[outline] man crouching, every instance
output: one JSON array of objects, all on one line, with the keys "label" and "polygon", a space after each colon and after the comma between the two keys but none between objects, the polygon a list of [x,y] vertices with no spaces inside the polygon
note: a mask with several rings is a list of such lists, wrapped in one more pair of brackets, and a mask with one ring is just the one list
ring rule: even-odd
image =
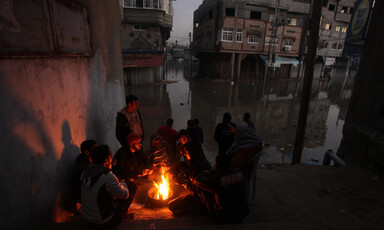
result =
[{"label": "man crouching", "polygon": [[82,187],[81,193],[82,207],[82,216],[86,221],[101,227],[115,227],[124,217],[132,201],[129,197],[130,193],[125,182],[120,182],[111,170],[112,166],[112,155],[108,145],[102,145],[95,148],[91,153],[92,163],[81,175]]}]

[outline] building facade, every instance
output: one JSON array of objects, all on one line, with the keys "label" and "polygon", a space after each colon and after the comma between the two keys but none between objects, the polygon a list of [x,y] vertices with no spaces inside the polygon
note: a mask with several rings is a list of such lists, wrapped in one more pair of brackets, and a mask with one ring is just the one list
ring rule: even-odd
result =
[{"label": "building facade", "polygon": [[[282,0],[278,1],[256,0],[205,0],[194,13],[194,24],[193,47],[202,64],[200,75],[205,77],[236,80],[246,79],[251,80],[261,80],[265,78],[267,58],[272,53],[274,63],[273,67],[274,71],[271,78],[294,78],[302,76],[303,70],[298,64],[304,60],[306,50],[305,45],[307,35],[308,25],[311,0]],[[316,69],[315,77],[320,77],[324,71],[329,71],[326,66],[334,66],[336,57],[341,57],[347,28],[355,0],[324,0],[323,5],[323,12],[319,42],[318,57],[319,64]],[[274,24],[276,28],[276,38],[273,39],[273,28]],[[279,6],[276,12],[277,1]]]},{"label": "building facade", "polygon": [[116,112],[124,106],[124,96],[120,33],[121,18],[118,0],[99,1],[89,0],[64,1],[60,0],[43,0],[39,1],[19,0],[1,0],[2,19],[0,23],[0,103],[1,107],[0,116],[2,159],[0,165],[2,195],[0,199],[0,229],[55,229],[49,225],[53,222],[67,221],[71,218],[76,207],[70,195],[70,182],[76,158],[80,151],[80,144],[87,139],[93,139],[102,144],[108,144],[114,153],[120,146],[115,137],[115,122]]},{"label": "building facade", "polygon": [[355,0],[323,0],[323,4],[321,21],[319,35],[319,40],[317,52],[318,60],[321,65],[320,72],[316,75],[324,78],[328,78],[338,72],[345,72],[347,67],[348,60],[343,57],[343,52],[348,26],[351,19],[351,16]]},{"label": "building facade", "polygon": [[123,13],[122,32],[122,48],[124,75],[126,87],[132,85],[151,83],[161,80],[162,76],[162,70],[166,41],[170,36],[170,32],[172,28],[173,12],[173,4],[172,0],[122,0],[121,3]]}]

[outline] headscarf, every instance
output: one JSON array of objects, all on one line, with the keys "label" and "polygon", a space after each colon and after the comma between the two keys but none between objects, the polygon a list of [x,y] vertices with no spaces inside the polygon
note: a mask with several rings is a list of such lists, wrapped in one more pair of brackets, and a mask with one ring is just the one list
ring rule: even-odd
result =
[{"label": "headscarf", "polygon": [[246,123],[242,122],[236,126],[234,136],[234,142],[228,152],[229,156],[230,156],[235,153],[239,150],[243,148],[253,148],[258,146],[262,144],[262,140],[260,136],[259,137],[255,130]]}]

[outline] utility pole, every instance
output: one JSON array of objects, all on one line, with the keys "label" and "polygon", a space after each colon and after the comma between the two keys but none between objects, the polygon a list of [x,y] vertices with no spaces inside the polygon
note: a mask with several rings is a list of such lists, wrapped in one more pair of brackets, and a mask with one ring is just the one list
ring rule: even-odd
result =
[{"label": "utility pole", "polygon": [[318,41],[319,29],[322,7],[322,0],[313,0],[312,15],[310,23],[310,34],[309,39],[308,50],[306,60],[306,65],[302,93],[299,115],[293,154],[292,164],[300,163],[303,149],[307,118],[309,106],[314,67],[315,60]]},{"label": "utility pole", "polygon": [[271,37],[270,38],[268,50],[268,57],[267,62],[268,76],[271,77],[272,71],[274,67],[273,68],[276,58],[275,49],[275,45],[278,41],[277,32],[279,26],[281,26],[281,24],[279,22],[280,4],[280,0],[276,0],[275,11],[273,20],[272,25]]},{"label": "utility pole", "polygon": [[189,32],[189,57],[190,61],[189,59],[190,71],[190,76],[192,79],[192,62],[193,64],[192,59],[192,51],[191,36],[191,32]]}]

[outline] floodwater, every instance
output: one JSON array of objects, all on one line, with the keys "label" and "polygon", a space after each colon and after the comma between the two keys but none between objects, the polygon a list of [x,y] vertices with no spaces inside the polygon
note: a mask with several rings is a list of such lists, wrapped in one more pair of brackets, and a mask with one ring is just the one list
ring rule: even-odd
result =
[{"label": "floodwater", "polygon": [[[218,150],[217,145],[213,138],[216,125],[222,121],[222,117],[225,112],[230,112],[232,116],[232,122],[238,123],[242,121],[243,114],[248,111],[255,125],[256,131],[262,138],[265,146],[268,150],[259,163],[287,163],[291,162],[300,105],[302,81],[290,80],[270,80],[264,83],[243,81],[233,83],[225,81],[206,79],[191,79],[189,68],[183,67],[183,63],[175,62],[167,66],[164,78],[168,83],[140,86],[132,86],[127,93],[138,96],[144,127],[145,136],[144,141],[144,150],[148,149],[151,135],[155,133],[158,127],[163,126],[167,117],[172,117],[174,121],[173,129],[179,130],[187,127],[187,120],[197,118],[204,132],[204,140],[203,147],[208,160],[213,163]],[[313,80],[313,84],[305,138],[304,148],[301,163],[322,164],[324,154],[329,148],[337,152],[342,136],[342,130],[350,96],[352,92],[353,80],[344,80],[343,76],[333,76],[330,81]]]}]

